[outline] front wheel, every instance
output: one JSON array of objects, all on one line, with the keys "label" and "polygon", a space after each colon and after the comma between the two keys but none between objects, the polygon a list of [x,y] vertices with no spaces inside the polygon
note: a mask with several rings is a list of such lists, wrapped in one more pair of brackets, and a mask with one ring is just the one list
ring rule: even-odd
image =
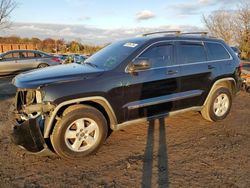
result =
[{"label": "front wheel", "polygon": [[108,129],[106,120],[102,113],[96,109],[92,107],[88,106],[84,106],[83,108],[77,109],[70,112],[63,117],[55,126],[52,133],[51,137],[51,141],[54,149],[57,154],[63,158],[70,159],[79,159],[87,155],[95,153],[103,143],[107,136]]},{"label": "front wheel", "polygon": [[229,113],[231,108],[232,102],[232,95],[229,89],[227,88],[221,87],[214,90],[214,91],[212,95],[207,102],[203,108],[201,112],[202,116],[207,120],[212,121],[219,121],[225,119]]}]

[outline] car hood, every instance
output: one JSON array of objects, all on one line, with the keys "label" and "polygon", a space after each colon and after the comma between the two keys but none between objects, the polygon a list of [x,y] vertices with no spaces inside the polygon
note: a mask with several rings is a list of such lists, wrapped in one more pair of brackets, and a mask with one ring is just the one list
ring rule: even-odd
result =
[{"label": "car hood", "polygon": [[83,65],[72,63],[74,64],[63,65],[53,66],[40,69],[27,72],[23,73],[20,74],[15,77],[12,82],[17,88],[27,88],[31,89],[33,88],[37,88],[41,86],[57,83],[62,82],[68,82],[83,79],[87,79],[98,76],[102,74],[104,70],[93,67],[89,65],[87,65],[81,64]]}]

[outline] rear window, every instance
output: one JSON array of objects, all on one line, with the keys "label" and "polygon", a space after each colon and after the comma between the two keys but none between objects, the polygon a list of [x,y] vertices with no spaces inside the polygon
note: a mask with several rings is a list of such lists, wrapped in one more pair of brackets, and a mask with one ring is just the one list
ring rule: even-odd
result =
[{"label": "rear window", "polygon": [[192,63],[203,62],[207,61],[206,52],[204,47],[202,43],[200,42],[180,42],[179,48],[180,64],[185,64]]},{"label": "rear window", "polygon": [[218,60],[225,60],[230,59],[230,55],[229,54],[223,45],[219,43],[207,42],[205,42],[205,45],[207,49],[208,55],[208,59],[209,61]]}]

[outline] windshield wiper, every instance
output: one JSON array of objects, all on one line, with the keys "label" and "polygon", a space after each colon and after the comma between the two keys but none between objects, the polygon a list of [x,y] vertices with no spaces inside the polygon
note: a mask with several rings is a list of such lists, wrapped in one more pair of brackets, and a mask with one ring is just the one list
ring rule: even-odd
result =
[{"label": "windshield wiper", "polygon": [[86,64],[89,65],[93,67],[99,67],[97,65],[90,62],[85,62],[82,64]]}]

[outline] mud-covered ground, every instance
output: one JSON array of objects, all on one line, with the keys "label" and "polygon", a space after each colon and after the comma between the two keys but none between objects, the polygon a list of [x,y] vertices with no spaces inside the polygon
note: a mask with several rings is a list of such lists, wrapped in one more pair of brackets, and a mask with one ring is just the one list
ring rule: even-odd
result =
[{"label": "mud-covered ground", "polygon": [[88,157],[81,161],[65,161],[55,156],[45,157],[40,157],[29,154],[11,143],[9,136],[13,122],[11,119],[10,107],[13,100],[13,93],[15,89],[10,86],[10,78],[5,79],[0,79],[0,187],[118,187],[214,187],[250,187],[250,93],[245,93],[241,92],[234,101],[231,113],[226,120],[216,123],[211,123],[203,120],[199,113],[191,112],[164,119],[158,119],[145,124],[141,124],[133,125],[124,130],[113,133],[96,155]]}]

